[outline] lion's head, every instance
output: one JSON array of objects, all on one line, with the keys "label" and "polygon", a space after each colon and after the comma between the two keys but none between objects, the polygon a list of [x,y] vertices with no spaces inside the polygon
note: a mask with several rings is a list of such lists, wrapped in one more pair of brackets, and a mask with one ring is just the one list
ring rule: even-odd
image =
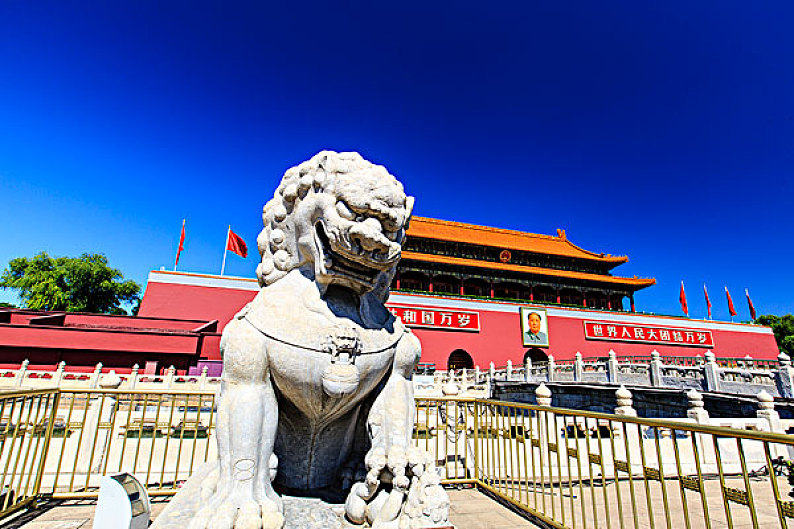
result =
[{"label": "lion's head", "polygon": [[366,161],[357,152],[341,153],[322,151],[309,160],[287,170],[272,199],[263,208],[264,227],[257,239],[261,262],[256,269],[261,287],[270,285],[294,269],[300,268],[322,285],[338,284],[363,294],[374,291],[385,295],[401,255],[401,248],[415,199],[406,195],[400,182],[383,167]]}]

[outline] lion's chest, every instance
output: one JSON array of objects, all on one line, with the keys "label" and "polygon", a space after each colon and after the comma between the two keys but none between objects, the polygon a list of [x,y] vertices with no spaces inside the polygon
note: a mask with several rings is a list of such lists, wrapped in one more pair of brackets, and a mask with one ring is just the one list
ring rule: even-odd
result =
[{"label": "lion's chest", "polygon": [[[321,418],[345,412],[373,391],[393,364],[397,345],[405,331],[384,308],[368,306],[366,325],[356,310],[340,310],[338,303],[334,305],[320,298],[312,284],[301,286],[305,279],[298,274],[291,274],[271,287],[263,289],[246,310],[245,318],[261,332],[265,339],[270,375],[281,397],[288,400],[308,416]],[[380,317],[384,320],[380,325],[372,323]],[[350,379],[355,379],[355,384],[350,384]]]},{"label": "lion's chest", "polygon": [[344,395],[331,396],[324,386],[323,377],[334,363],[334,357],[330,354],[296,347],[270,340],[268,346],[268,353],[271,377],[281,396],[287,399],[309,417],[320,418],[330,414],[345,413],[373,391],[392,365],[394,357],[394,347],[374,353],[366,353],[353,357],[349,363],[358,375],[358,381],[354,390]]}]

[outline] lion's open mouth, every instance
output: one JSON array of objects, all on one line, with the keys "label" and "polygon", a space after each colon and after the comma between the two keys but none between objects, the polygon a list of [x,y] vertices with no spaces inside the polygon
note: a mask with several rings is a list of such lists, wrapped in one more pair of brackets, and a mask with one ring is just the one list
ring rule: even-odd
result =
[{"label": "lion's open mouth", "polygon": [[344,255],[338,251],[334,250],[330,241],[321,222],[318,222],[315,227],[319,249],[322,254],[318,257],[323,260],[325,273],[329,275],[335,275],[364,285],[369,288],[373,286],[377,277],[381,270],[377,268],[366,265],[349,257]]}]

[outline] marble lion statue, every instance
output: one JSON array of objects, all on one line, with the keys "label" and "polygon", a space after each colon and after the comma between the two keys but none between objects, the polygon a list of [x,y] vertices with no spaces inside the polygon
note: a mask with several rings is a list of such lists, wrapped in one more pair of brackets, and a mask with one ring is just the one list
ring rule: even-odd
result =
[{"label": "marble lion statue", "polygon": [[256,267],[261,291],[224,329],[221,344],[224,366],[217,430],[219,461],[201,480],[201,507],[187,525],[188,529],[281,528],[284,522],[282,502],[271,482],[291,493],[350,488],[344,508],[349,523],[399,529],[446,525],[449,502],[433,460],[412,443],[415,409],[411,376],[420,355],[420,341],[383,306],[398,262],[414,200],[385,168],[366,161],[359,154],[324,151],[286,172],[274,196],[263,208],[264,227],[257,240],[262,262]]}]

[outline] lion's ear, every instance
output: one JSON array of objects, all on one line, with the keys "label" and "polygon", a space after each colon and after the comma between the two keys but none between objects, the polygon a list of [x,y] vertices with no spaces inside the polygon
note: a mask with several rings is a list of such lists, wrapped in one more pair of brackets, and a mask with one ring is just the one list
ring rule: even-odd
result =
[{"label": "lion's ear", "polygon": [[405,204],[405,208],[406,212],[404,225],[406,229],[407,228],[412,212],[414,206],[415,198],[411,196],[406,196]]}]

